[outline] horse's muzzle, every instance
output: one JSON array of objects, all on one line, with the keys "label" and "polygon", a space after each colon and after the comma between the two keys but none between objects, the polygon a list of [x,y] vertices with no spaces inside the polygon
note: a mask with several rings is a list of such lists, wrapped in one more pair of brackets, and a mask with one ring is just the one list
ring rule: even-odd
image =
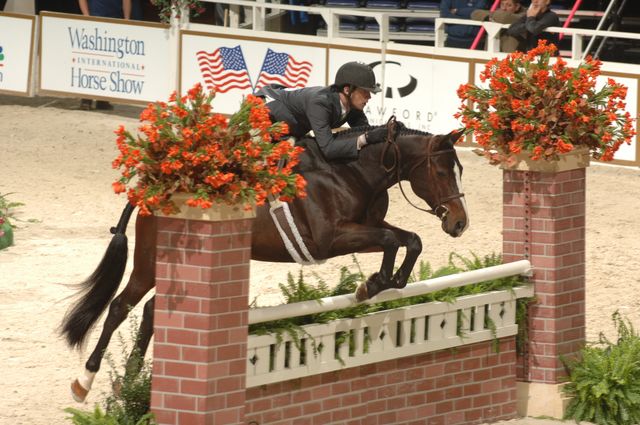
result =
[{"label": "horse's muzzle", "polygon": [[445,206],[440,207],[444,210],[439,217],[441,219],[442,227],[443,231],[453,237],[458,237],[462,235],[466,229],[467,225],[466,217],[458,219],[453,219],[448,208]]}]

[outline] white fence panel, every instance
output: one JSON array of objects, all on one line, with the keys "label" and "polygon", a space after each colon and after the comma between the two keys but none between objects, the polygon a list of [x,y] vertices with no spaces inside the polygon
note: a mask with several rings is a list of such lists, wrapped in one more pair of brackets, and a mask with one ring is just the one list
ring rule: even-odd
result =
[{"label": "white fence panel", "polygon": [[296,337],[288,334],[282,335],[280,343],[275,335],[250,336],[248,343],[248,367],[247,386],[251,387],[388,360],[514,335],[518,332],[515,317],[516,299],[533,296],[533,287],[523,286],[512,291],[501,291],[461,297],[453,303],[437,302],[416,305],[375,313],[359,318],[338,320],[329,323],[304,326],[300,335]]}]

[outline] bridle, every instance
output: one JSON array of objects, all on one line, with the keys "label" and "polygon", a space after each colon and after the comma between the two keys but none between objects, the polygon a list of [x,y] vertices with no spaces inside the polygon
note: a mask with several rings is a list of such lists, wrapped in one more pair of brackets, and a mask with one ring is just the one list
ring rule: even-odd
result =
[{"label": "bridle", "polygon": [[[381,155],[381,163],[386,172],[392,172],[395,168],[397,182],[401,192],[406,201],[413,207],[419,210],[436,216],[442,220],[448,215],[449,210],[445,204],[452,200],[464,197],[464,193],[460,192],[437,200],[435,208],[429,209],[425,209],[414,204],[407,196],[403,188],[400,173],[400,169],[401,155],[400,150],[396,142],[397,132],[395,116],[392,116],[387,123],[387,135],[384,148]],[[462,166],[453,148],[439,151],[433,152],[430,145],[426,155],[409,170],[409,177],[414,171],[414,170],[426,162],[427,176],[428,178],[432,157],[439,156],[445,154],[453,153],[456,165],[462,170]],[[394,154],[394,162],[388,167],[383,163],[389,148],[393,148]]]}]

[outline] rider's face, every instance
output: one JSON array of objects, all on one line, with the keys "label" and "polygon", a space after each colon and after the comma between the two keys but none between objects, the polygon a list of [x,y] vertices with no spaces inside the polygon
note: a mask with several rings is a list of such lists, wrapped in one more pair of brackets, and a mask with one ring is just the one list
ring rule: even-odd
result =
[{"label": "rider's face", "polygon": [[356,88],[351,92],[350,101],[351,107],[358,110],[363,110],[371,96],[370,92],[361,88]]}]

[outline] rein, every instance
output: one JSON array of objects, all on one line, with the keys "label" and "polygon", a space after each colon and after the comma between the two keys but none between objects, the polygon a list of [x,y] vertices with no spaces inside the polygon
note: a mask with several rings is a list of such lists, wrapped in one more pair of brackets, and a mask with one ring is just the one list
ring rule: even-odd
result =
[{"label": "rein", "polygon": [[[381,154],[381,164],[387,173],[396,170],[396,177],[398,185],[403,196],[410,205],[416,209],[436,216],[440,218],[444,218],[448,212],[448,208],[442,204],[451,200],[464,197],[464,193],[458,193],[439,200],[435,208],[431,209],[426,209],[416,205],[409,199],[404,190],[402,184],[399,165],[401,161],[401,156],[400,149],[396,143],[397,133],[397,125],[395,116],[391,116],[387,123],[387,136],[385,140],[385,145]],[[409,175],[418,167],[427,161],[427,170],[430,166],[432,157],[453,152],[455,153],[455,149],[441,150],[443,151],[432,152],[428,151],[426,156],[411,168]],[[390,148],[393,148],[394,153],[393,162],[388,168],[384,163],[384,159],[387,153]],[[457,157],[455,159],[457,165],[461,166]],[[442,208],[444,210],[441,215],[437,212]]]}]

